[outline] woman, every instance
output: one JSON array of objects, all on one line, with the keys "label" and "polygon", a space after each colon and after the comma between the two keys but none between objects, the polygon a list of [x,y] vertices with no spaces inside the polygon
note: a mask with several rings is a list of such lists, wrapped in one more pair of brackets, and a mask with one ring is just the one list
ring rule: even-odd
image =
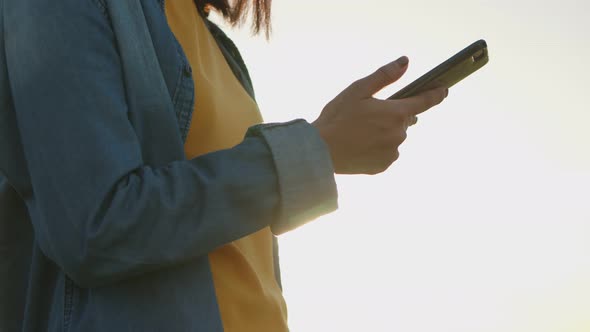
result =
[{"label": "woman", "polygon": [[[138,39],[148,35],[155,51],[160,79],[146,79],[147,71],[129,69],[147,59],[127,57],[133,42],[123,42],[121,30],[115,29],[120,19],[110,0],[21,0],[0,2],[0,49],[0,213],[1,331],[287,331],[287,312],[281,292],[276,236],[337,208],[334,173],[371,174],[382,172],[399,157],[397,151],[416,115],[441,102],[448,92],[439,88],[414,98],[387,102],[371,98],[375,92],[400,78],[408,64],[404,56],[351,85],[329,103],[313,124],[300,120],[277,124],[262,124],[248,73],[235,46],[207,17],[208,10],[218,10],[233,24],[241,21],[250,7],[256,32],[269,30],[270,0],[245,1],[141,0],[141,6],[121,21],[145,22],[145,29],[137,29]],[[162,99],[154,91],[166,93]]]}]

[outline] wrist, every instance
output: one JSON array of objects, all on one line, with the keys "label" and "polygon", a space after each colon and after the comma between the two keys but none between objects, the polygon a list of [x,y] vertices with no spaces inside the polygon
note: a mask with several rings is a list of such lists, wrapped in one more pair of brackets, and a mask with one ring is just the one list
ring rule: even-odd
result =
[{"label": "wrist", "polygon": [[330,159],[331,159],[334,170],[336,170],[336,165],[333,150],[332,141],[333,141],[331,137],[329,128],[318,119],[310,124],[314,127],[315,127],[320,137],[325,144],[330,155]]}]

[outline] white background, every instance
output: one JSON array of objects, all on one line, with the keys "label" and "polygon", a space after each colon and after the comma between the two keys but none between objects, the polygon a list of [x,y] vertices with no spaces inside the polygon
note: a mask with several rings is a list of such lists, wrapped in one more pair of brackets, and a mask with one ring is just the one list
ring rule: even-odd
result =
[{"label": "white background", "polygon": [[491,63],[451,89],[449,98],[442,105],[422,115],[417,126],[412,127],[399,159],[386,173],[376,176],[338,176],[340,210],[280,238],[284,289],[292,331],[334,331],[475,332],[482,331],[590,332],[590,109],[589,105],[590,49],[590,4],[586,1],[491,1],[293,0],[273,1],[274,32],[269,43],[261,37],[252,38],[247,28],[227,31],[240,48],[253,76],[259,104],[266,121],[286,121],[297,117],[314,121],[325,104],[354,80],[403,55],[410,56],[410,67],[404,78],[376,96],[385,98],[475,40],[487,39]]}]

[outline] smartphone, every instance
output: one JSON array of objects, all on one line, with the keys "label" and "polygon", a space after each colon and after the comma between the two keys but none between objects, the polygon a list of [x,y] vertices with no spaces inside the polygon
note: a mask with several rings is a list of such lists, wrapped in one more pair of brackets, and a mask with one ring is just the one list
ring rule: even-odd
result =
[{"label": "smartphone", "polygon": [[421,93],[435,88],[444,87],[449,88],[484,66],[489,60],[486,40],[481,39],[475,42],[453,56],[402,89],[387,99],[401,99],[411,97]]}]

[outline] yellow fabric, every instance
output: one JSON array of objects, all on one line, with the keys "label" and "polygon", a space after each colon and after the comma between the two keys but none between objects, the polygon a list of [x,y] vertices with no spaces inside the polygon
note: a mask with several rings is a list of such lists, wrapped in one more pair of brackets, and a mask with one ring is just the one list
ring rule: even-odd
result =
[{"label": "yellow fabric", "polygon": [[[247,128],[262,121],[257,105],[243,88],[229,67],[216,43],[196,9],[193,0],[169,0],[165,4],[166,14],[171,29],[180,43],[192,67],[195,86],[195,107],[189,132],[185,146],[186,157],[190,159],[202,154],[231,147],[242,141]],[[237,331],[244,332],[287,331],[287,315],[285,301],[274,275],[272,244],[272,235],[268,227],[256,233],[219,248],[209,255],[218,303],[225,331]]]}]

